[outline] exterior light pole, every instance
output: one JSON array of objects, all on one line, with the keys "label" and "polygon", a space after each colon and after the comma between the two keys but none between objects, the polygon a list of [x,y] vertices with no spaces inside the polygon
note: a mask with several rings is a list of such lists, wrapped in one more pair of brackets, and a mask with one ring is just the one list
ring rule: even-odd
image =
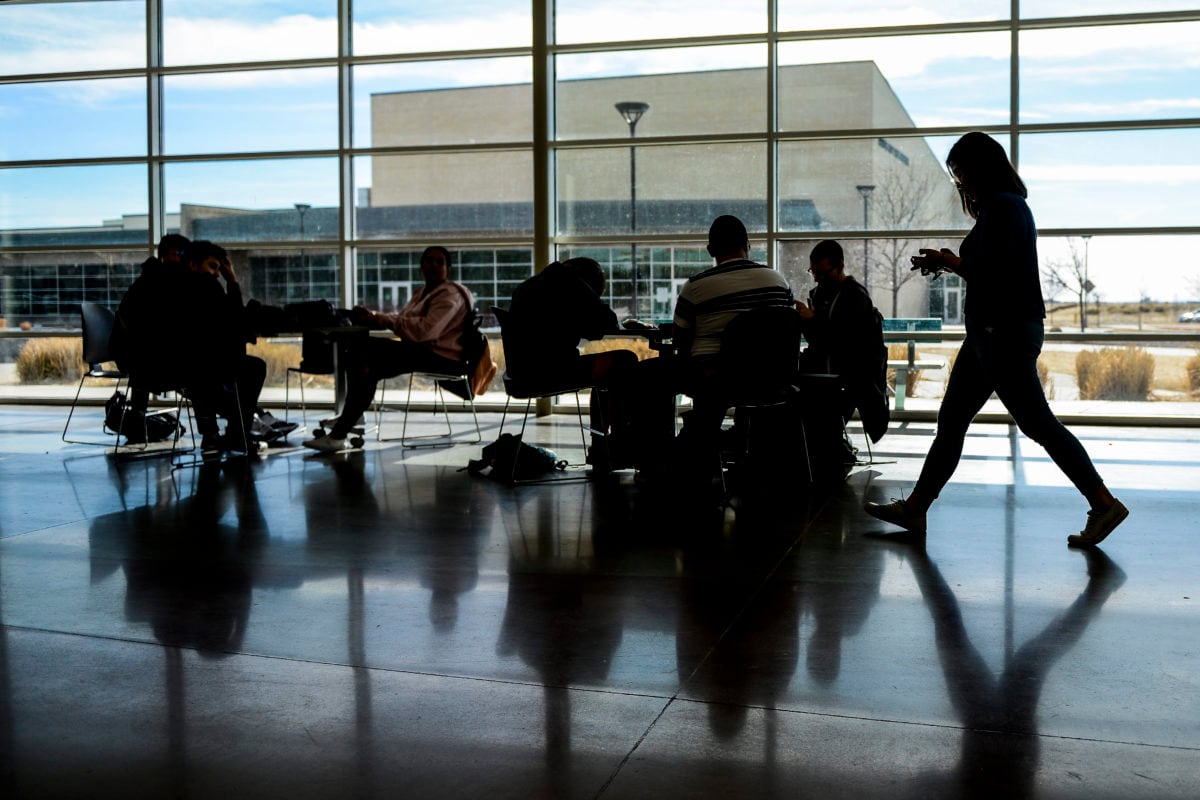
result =
[{"label": "exterior light pole", "polygon": [[1084,241],[1085,249],[1084,272],[1084,279],[1082,288],[1084,292],[1083,312],[1081,316],[1081,332],[1086,332],[1087,296],[1094,287],[1090,281],[1089,274],[1089,249],[1091,234],[1082,236]]},{"label": "exterior light pole", "polygon": [[[311,204],[303,203],[295,203],[294,206],[298,213],[299,219],[299,237],[302,242],[305,236],[305,228],[304,221],[305,215],[311,208]],[[301,268],[304,273],[303,280],[307,283],[308,279],[306,257],[302,246],[300,252]]]},{"label": "exterior light pole", "polygon": [[299,235],[302,240],[305,234],[304,219],[305,215],[311,208],[311,204],[303,203],[295,203],[294,206],[298,213],[299,217]]},{"label": "exterior light pole", "polygon": [[[629,128],[631,142],[635,137],[637,123],[650,108],[648,103],[637,101],[616,102],[615,107]],[[636,203],[636,147],[631,143],[630,150],[630,213],[631,233],[636,234],[637,228]],[[636,254],[637,248],[636,242],[630,244],[633,316],[638,317],[640,313],[637,258]]]},{"label": "exterior light pole", "polygon": [[[871,194],[875,189],[876,185],[857,185],[856,188],[862,198],[863,204],[863,226],[864,232],[869,231],[869,199]],[[869,239],[864,238],[863,286],[868,290],[868,296],[870,292],[869,273]]]}]

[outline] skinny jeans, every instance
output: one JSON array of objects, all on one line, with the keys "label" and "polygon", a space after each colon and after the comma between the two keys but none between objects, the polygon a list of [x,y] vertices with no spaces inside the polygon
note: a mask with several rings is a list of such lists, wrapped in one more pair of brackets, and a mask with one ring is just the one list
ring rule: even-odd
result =
[{"label": "skinny jeans", "polygon": [[1008,322],[1001,326],[973,325],[968,318],[967,333],[956,359],[939,412],[935,438],[924,463],[914,491],[930,501],[936,498],[957,468],[969,425],[994,391],[999,397],[1021,431],[1044,448],[1053,461],[1085,496],[1103,483],[1086,451],[1075,436],[1066,429],[1049,408],[1035,365],[1044,340],[1042,320]]}]

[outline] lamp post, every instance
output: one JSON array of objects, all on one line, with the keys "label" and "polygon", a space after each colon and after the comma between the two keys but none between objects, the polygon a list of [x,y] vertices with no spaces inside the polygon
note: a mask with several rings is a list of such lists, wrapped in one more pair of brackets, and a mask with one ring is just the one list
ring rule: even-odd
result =
[{"label": "lamp post", "polygon": [[1087,296],[1094,287],[1090,281],[1089,274],[1089,247],[1091,235],[1084,235],[1083,237],[1085,248],[1084,273],[1084,278],[1082,287],[1084,295],[1083,310],[1081,317],[1081,332],[1086,332]]},{"label": "lamp post", "polygon": [[[869,231],[869,197],[876,187],[873,185],[857,185],[856,188],[863,200],[863,226],[864,232]],[[863,284],[869,295],[870,290],[869,275],[869,244],[870,240],[865,238],[864,243]]]},{"label": "lamp post", "polygon": [[[305,215],[311,208],[311,204],[303,203],[295,203],[294,206],[298,213],[299,219],[299,239],[303,242],[305,235],[305,230],[304,221]],[[306,255],[302,246],[299,254],[301,261],[301,269],[304,274],[303,281],[308,282]]]},{"label": "lamp post", "polygon": [[[615,104],[616,109],[628,126],[631,140],[635,139],[636,124],[650,108],[648,103],[637,101],[623,101]],[[630,150],[630,215],[631,233],[636,234],[637,228],[636,203],[636,147],[631,143]],[[638,280],[638,270],[636,256],[636,242],[630,243],[633,317],[639,317],[640,311]]]},{"label": "lamp post", "polygon": [[298,213],[299,217],[299,233],[300,239],[303,239],[305,234],[304,219],[305,215],[311,208],[311,204],[303,203],[295,203],[294,206]]}]

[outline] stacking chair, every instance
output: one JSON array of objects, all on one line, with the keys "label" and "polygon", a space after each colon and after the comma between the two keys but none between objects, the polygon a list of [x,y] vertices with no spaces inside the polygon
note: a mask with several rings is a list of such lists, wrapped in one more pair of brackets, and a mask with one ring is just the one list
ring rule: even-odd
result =
[{"label": "stacking chair", "polygon": [[[108,446],[111,440],[100,441],[68,438],[69,427],[85,381],[95,379],[115,381],[114,391],[119,391],[122,382],[128,380],[128,374],[118,369],[104,369],[104,362],[111,362],[113,358],[110,351],[109,342],[115,323],[115,315],[113,311],[97,303],[85,302],[80,303],[83,359],[89,368],[82,375],[62,433],[62,441],[69,443]],[[113,431],[117,442],[120,437],[119,431]]]},{"label": "stacking chair", "polygon": [[[766,459],[757,451],[767,443],[778,444],[788,439],[789,430],[776,428],[792,423],[785,409],[795,397],[801,334],[799,314],[791,307],[769,307],[744,312],[731,320],[722,334],[717,389],[722,403],[735,409],[735,426],[737,449],[731,456],[739,471],[762,471]],[[804,418],[799,417],[799,436],[807,473],[812,474]],[[723,448],[721,455],[722,480],[731,455]],[[761,432],[757,429],[765,423],[766,431]]]},{"label": "stacking chair", "polygon": [[300,401],[302,418],[300,427],[296,432],[307,431],[307,409],[304,392],[304,375],[334,375],[336,370],[334,350],[334,344],[323,329],[314,329],[305,330],[302,337],[300,365],[287,367],[285,378],[285,401],[284,406],[285,422],[289,421],[290,407],[290,385],[293,374],[297,376],[300,393]]},{"label": "stacking chair", "polygon": [[[575,394],[577,414],[582,446],[586,454],[587,448],[587,434],[590,428],[584,424],[580,392],[590,386],[557,386],[543,385],[511,376],[506,370],[503,381],[507,395],[499,432],[502,434],[511,400],[525,400],[525,405],[519,438],[523,442],[527,424],[534,399],[552,398],[571,393]],[[516,480],[518,459],[514,458],[510,482],[515,485],[568,480],[588,479],[588,475],[530,480]],[[492,310],[500,326],[502,340],[507,343],[511,335],[505,332],[510,329],[511,319],[508,309],[493,306]],[[603,432],[592,430],[591,433],[603,436]]]},{"label": "stacking chair", "polygon": [[[475,396],[470,387],[470,377],[473,366],[464,365],[460,374],[439,373],[420,371],[409,373],[407,394],[403,412],[402,432],[399,438],[382,436],[382,415],[385,410],[386,383],[380,386],[380,397],[376,409],[376,424],[377,442],[400,441],[404,447],[413,448],[447,446],[459,443],[476,444],[483,440],[474,400]],[[434,381],[435,393],[433,413],[437,415],[439,400],[447,432],[408,437],[407,424],[412,403],[413,382],[417,376]],[[446,390],[460,396],[471,410],[475,431],[475,439],[455,439],[445,395]]]},{"label": "stacking chair", "polygon": [[[403,446],[411,448],[448,446],[460,443],[477,444],[483,440],[474,401],[475,396],[471,386],[471,377],[487,345],[480,327],[481,319],[476,309],[472,309],[464,322],[464,328],[460,339],[465,357],[460,369],[453,373],[418,371],[409,373],[408,387],[401,434],[399,438]],[[437,414],[439,399],[446,427],[446,433],[407,437],[407,424],[412,403],[412,392],[414,380],[418,377],[433,380],[435,387],[433,414]],[[475,429],[475,439],[455,439],[445,396],[446,390],[459,397],[470,407]],[[386,381],[379,388],[380,395],[376,410],[376,425],[377,442],[396,441],[396,437],[386,438],[382,435],[382,414],[385,409]]]}]

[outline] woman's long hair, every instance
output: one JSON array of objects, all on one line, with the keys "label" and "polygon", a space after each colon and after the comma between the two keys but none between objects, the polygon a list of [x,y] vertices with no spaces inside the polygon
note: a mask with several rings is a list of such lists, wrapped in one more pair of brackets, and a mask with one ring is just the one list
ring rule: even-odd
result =
[{"label": "woman's long hair", "polygon": [[963,211],[973,218],[977,218],[984,200],[998,193],[1011,192],[1027,199],[1028,195],[1026,187],[1001,145],[994,139],[985,133],[974,131],[962,136],[951,149],[946,159],[946,166],[952,173],[956,170],[967,177],[975,196],[971,199],[959,186],[959,193]]}]

